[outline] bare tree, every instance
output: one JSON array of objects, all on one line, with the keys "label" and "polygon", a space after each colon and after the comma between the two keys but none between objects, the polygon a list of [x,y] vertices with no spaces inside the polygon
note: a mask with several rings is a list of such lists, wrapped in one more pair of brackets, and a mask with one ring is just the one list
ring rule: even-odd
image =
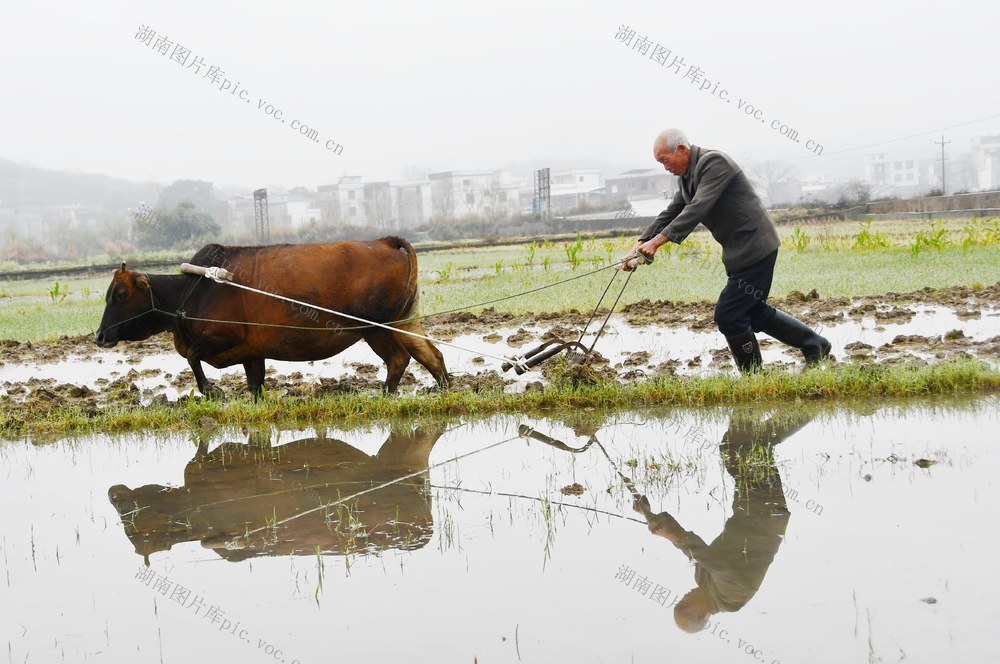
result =
[{"label": "bare tree", "polygon": [[436,186],[432,185],[432,208],[435,214],[439,214],[442,219],[452,219],[454,212],[454,188],[453,181],[449,179]]},{"label": "bare tree", "polygon": [[[470,179],[468,184],[463,184],[459,191],[459,197],[465,209],[466,215],[470,215],[475,214],[478,210],[477,208],[475,183]],[[482,190],[479,195],[482,196]]]},{"label": "bare tree", "polygon": [[859,203],[864,203],[870,200],[870,184],[866,179],[856,178],[850,181],[856,201]]},{"label": "bare tree", "polygon": [[404,180],[411,181],[425,180],[431,170],[423,166],[409,165],[401,169],[400,173],[403,176]]},{"label": "bare tree", "polygon": [[482,200],[484,207],[483,213],[485,217],[494,222],[504,220],[510,217],[512,209],[509,193],[504,191],[499,177],[494,177],[487,186],[482,189]]},{"label": "bare tree", "polygon": [[772,160],[771,161],[757,162],[749,165],[749,170],[752,178],[759,188],[764,190],[771,204],[775,204],[779,185],[788,179],[794,169],[785,162]]},{"label": "bare tree", "polygon": [[379,183],[366,186],[366,214],[368,218],[375,226],[388,229],[396,226],[396,217],[397,207],[392,199],[391,186],[387,183]]}]

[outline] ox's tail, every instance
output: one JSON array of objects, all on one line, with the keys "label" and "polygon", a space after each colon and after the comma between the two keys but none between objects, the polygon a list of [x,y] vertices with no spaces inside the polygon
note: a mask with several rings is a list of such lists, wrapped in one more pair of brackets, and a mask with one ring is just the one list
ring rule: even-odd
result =
[{"label": "ox's tail", "polygon": [[397,319],[406,319],[420,316],[419,307],[418,266],[416,252],[410,243],[403,238],[396,236],[388,236],[380,239],[392,248],[402,251],[408,255],[409,269],[406,290],[407,295],[404,306]]}]

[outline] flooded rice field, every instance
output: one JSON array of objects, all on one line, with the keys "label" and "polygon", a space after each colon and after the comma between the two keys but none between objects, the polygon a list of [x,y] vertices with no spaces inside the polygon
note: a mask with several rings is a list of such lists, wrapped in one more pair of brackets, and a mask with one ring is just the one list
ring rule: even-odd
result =
[{"label": "flooded rice field", "polygon": [[[93,400],[99,393],[131,388],[136,401],[174,400],[196,388],[186,360],[175,352],[168,335],[160,335],[140,343],[123,343],[111,351],[99,350],[87,336],[60,342],[58,350],[46,345],[9,347],[0,366],[0,397],[22,402],[36,396],[50,400]],[[855,315],[812,312],[819,323],[816,328],[831,341],[835,359],[850,362],[929,362],[974,356],[995,365],[1000,363],[1000,310],[990,307],[975,310],[975,314],[936,304],[911,304],[904,306],[859,306]],[[613,315],[597,344],[594,365],[606,375],[624,381],[639,381],[666,375],[692,376],[735,371],[723,337],[712,327],[710,313],[671,320],[672,326],[649,321],[634,313]],[[500,321],[466,320],[429,327],[430,333],[449,342],[439,347],[459,387],[502,386],[509,391],[519,391],[545,378],[539,369],[519,375],[501,370],[497,357],[514,357],[548,339],[577,340],[587,317],[573,316],[555,320],[533,317],[517,320],[509,316]],[[334,391],[378,390],[385,379],[386,368],[365,343],[359,343],[337,356],[319,362],[299,363],[269,361],[266,388],[278,395],[313,395]],[[801,353],[760,334],[763,359],[770,365],[801,365]],[[239,366],[220,371],[207,367],[208,376],[232,394],[244,390],[244,370]],[[411,390],[434,385],[431,375],[413,361],[401,387]],[[592,324],[584,341],[589,347],[600,322]]]},{"label": "flooded rice field", "polygon": [[973,400],[842,405],[657,410],[606,415],[596,412],[553,413],[551,417],[408,422],[353,430],[310,428],[296,431],[203,429],[177,434],[92,435],[50,442],[0,441],[3,558],[0,570],[0,646],[10,662],[533,662],[992,662],[998,657],[993,600],[1000,578],[995,560],[1000,541],[993,523],[998,499],[1000,399],[991,395]]}]

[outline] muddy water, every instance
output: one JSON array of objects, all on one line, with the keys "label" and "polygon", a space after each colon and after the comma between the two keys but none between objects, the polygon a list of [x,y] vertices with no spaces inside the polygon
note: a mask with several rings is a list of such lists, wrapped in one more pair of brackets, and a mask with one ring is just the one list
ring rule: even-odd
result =
[{"label": "muddy water", "polygon": [[997,661],[993,598],[1000,579],[995,559],[1000,398],[962,403],[868,405],[866,409],[790,407],[660,411],[398,424],[362,430],[204,431],[164,436],[93,436],[34,446],[28,441],[0,441],[0,498],[6,512],[0,524],[0,645],[10,661],[485,662],[696,662]]},{"label": "muddy water", "polygon": [[[835,317],[818,329],[830,339],[836,359],[852,361],[933,361],[971,355],[995,364],[1000,360],[1000,311],[987,307],[976,318],[960,317],[951,307],[916,304],[893,309],[894,317],[886,321],[874,305],[866,315]],[[99,392],[115,381],[135,384],[146,403],[158,394],[172,400],[193,390],[195,382],[184,358],[173,352],[137,352],[135,347],[125,343],[111,351],[94,352],[89,343],[43,361],[29,361],[0,364],[0,395],[15,394],[25,395],[38,384],[83,386]],[[614,316],[594,348],[612,370],[621,378],[639,380],[665,374],[696,375],[735,371],[723,338],[713,329],[693,329],[687,326],[631,325],[622,316]],[[453,345],[440,346],[450,371],[459,376],[500,375],[513,392],[543,378],[538,369],[518,376],[512,371],[503,374],[498,357],[515,357],[554,335],[567,340],[576,340],[580,330],[534,320],[523,325],[499,326],[472,333],[467,330],[446,339]],[[309,363],[269,362],[269,389],[278,393],[317,390],[324,381],[350,380],[356,389],[377,389],[385,377],[385,367],[365,344],[359,343],[336,357]],[[769,364],[800,365],[801,353],[761,335],[763,358]],[[244,387],[243,371],[239,366],[220,371],[207,367],[208,377],[215,380],[223,376],[226,389],[236,392]],[[434,383],[429,373],[413,361],[402,388],[428,387]],[[588,346],[593,342],[598,323],[594,323],[584,341]]]}]

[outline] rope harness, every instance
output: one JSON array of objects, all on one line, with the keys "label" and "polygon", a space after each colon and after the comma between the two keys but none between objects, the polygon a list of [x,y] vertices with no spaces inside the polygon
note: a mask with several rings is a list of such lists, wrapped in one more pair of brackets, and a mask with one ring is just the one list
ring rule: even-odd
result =
[{"label": "rope harness", "polygon": [[[151,313],[159,313],[178,320],[314,331],[326,330],[335,334],[377,327],[500,361],[504,371],[514,368],[517,374],[521,375],[543,361],[568,348],[577,348],[585,353],[581,363],[589,359],[614,310],[621,298],[637,266],[653,262],[652,257],[634,254],[604,267],[515,294],[445,311],[398,320],[385,324],[281,295],[235,282],[232,273],[221,267],[208,267],[183,263],[180,268],[182,273],[198,276],[174,312],[157,307],[151,283],[149,289],[150,309],[108,326],[104,330],[117,327]],[[519,357],[513,358],[470,349],[439,339],[402,329],[398,325],[493,304],[527,295],[593,275],[611,269],[615,271],[576,342],[567,342],[557,339],[550,340]],[[356,326],[323,327],[211,319],[187,315],[183,307],[204,278],[244,290],[361,323]],[[612,285],[625,265],[629,268],[627,278],[588,349],[582,341]]]}]

